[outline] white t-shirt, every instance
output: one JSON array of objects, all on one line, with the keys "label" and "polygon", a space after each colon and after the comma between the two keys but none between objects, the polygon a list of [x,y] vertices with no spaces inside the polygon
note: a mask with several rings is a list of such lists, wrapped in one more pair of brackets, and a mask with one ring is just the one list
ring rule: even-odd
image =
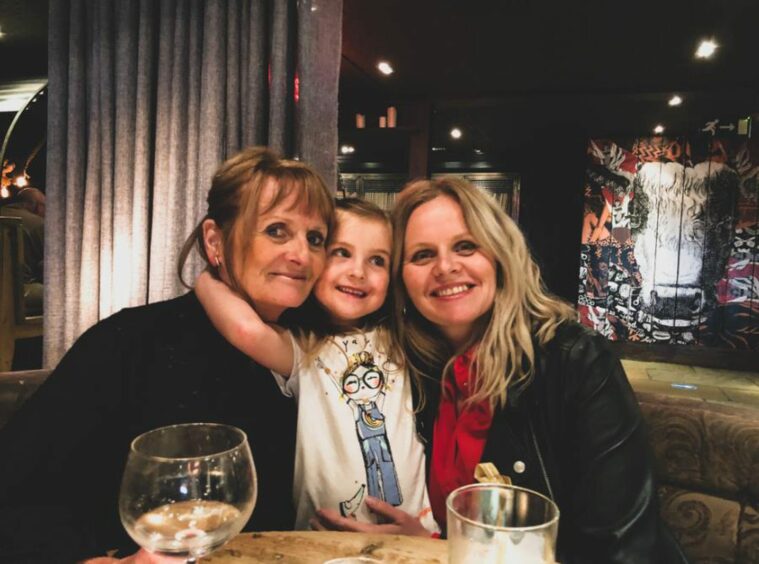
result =
[{"label": "white t-shirt", "polygon": [[314,363],[302,365],[302,352],[293,339],[294,359],[292,375],[287,379],[273,373],[284,394],[295,398],[298,405],[298,418],[293,493],[297,513],[295,529],[310,529],[309,520],[317,509],[331,508],[362,522],[377,523],[377,518],[363,502],[367,495],[379,498],[421,519],[422,524],[430,531],[440,531],[433,518],[426,487],[424,448],[416,433],[410,386],[407,375],[375,348],[376,330],[334,336],[322,347]]}]

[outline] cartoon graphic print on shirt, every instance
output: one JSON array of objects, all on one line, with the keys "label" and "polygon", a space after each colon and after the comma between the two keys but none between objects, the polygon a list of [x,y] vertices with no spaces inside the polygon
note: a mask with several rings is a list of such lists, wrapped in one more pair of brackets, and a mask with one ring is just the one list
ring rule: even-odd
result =
[{"label": "cartoon graphic print on shirt", "polygon": [[361,344],[357,338],[353,337],[339,342],[332,340],[331,344],[341,352],[346,360],[346,367],[337,382],[332,373],[318,358],[317,363],[332,380],[340,392],[340,396],[352,410],[357,435],[363,458],[366,475],[366,486],[362,484],[356,492],[352,492],[349,498],[340,503],[340,512],[345,516],[353,515],[363,500],[364,493],[387,502],[394,506],[400,506],[403,500],[396,469],[387,435],[385,417],[382,411],[385,396],[390,387],[384,372],[377,365],[371,352],[367,350],[368,341],[364,338]]}]

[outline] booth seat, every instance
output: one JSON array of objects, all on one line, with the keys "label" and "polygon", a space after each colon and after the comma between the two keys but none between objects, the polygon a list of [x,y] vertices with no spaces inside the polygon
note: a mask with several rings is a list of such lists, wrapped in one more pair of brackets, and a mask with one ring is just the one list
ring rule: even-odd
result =
[{"label": "booth seat", "polygon": [[[682,398],[646,392],[637,392],[641,409],[648,426],[656,463],[662,516],[692,563],[727,564],[759,564],[759,410],[726,403],[715,403],[693,398]],[[0,428],[50,373],[46,370],[0,373]]]},{"label": "booth seat", "polygon": [[11,416],[21,405],[27,399],[31,396],[44,381],[50,373],[50,370],[35,370],[8,372],[0,372],[0,428],[2,428]]},{"label": "booth seat", "polygon": [[697,398],[683,398],[659,394],[639,392],[638,397],[643,415],[647,422],[656,463],[662,516],[692,563],[759,563],[759,410],[727,403],[708,402]]}]

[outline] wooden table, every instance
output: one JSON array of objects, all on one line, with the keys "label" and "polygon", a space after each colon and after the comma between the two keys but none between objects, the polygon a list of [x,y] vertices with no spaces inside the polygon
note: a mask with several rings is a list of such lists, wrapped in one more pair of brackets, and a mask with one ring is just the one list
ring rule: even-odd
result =
[{"label": "wooden table", "polygon": [[291,564],[320,564],[332,558],[351,556],[364,556],[383,561],[401,564],[408,563],[428,563],[447,564],[447,542],[442,540],[396,535],[381,535],[341,532],[267,532],[265,533],[244,533],[239,535],[222,548],[199,562],[219,564],[268,563]]}]

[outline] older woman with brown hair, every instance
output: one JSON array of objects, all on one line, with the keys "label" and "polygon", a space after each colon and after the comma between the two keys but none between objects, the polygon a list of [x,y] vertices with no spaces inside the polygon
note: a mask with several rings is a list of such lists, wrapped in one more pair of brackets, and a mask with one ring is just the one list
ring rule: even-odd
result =
[{"label": "older woman with brown hair", "polygon": [[[461,179],[451,177],[410,183],[400,195],[393,213],[394,229],[395,328],[416,384],[417,429],[427,442],[428,484],[434,516],[443,529],[446,521],[445,499],[455,488],[472,483],[476,464],[489,461],[516,483],[554,499],[561,511],[557,560],[563,563],[677,563],[685,560],[660,521],[647,437],[637,403],[621,366],[601,336],[579,325],[572,307],[547,292],[520,230],[490,196]],[[364,526],[360,530],[410,529],[411,517],[385,507],[390,525]],[[358,529],[348,521],[323,513],[322,523],[329,528]]]},{"label": "older woman with brown hair", "polygon": [[[118,513],[118,490],[131,439],[152,428],[184,422],[218,422],[237,426],[247,433],[256,465],[260,487],[257,506],[247,527],[260,530],[291,529],[294,518],[291,497],[296,412],[293,403],[282,395],[267,370],[253,363],[217,333],[193,291],[176,299],[122,311],[98,323],[79,338],[42,387],[0,433],[0,561],[75,561],[116,548],[135,549],[121,526]],[[315,171],[305,164],[282,159],[265,148],[250,148],[232,157],[218,169],[208,194],[208,212],[185,244],[181,263],[196,245],[211,271],[248,300],[264,319],[276,322],[288,308],[298,308],[306,299],[325,264],[325,244],[333,219],[334,206],[331,194]]]}]

